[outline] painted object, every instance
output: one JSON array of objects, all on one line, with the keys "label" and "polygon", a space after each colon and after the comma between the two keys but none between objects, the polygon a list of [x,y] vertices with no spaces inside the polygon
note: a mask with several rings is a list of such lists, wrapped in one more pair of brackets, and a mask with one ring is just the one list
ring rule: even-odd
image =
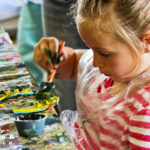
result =
[{"label": "painted object", "polygon": [[[28,87],[27,85],[25,86],[17,86],[13,89],[5,91],[0,91],[0,100],[2,101],[6,99],[8,99],[8,101],[3,105],[0,106],[2,107],[6,107],[8,108],[16,114],[31,113],[44,111],[45,110],[56,104],[58,102],[59,98],[54,92],[55,88],[54,84],[51,83],[50,89],[48,88],[46,92],[42,92],[42,88],[41,90],[35,97],[32,88]],[[36,100],[35,98],[36,96]]]},{"label": "painted object", "polygon": [[24,115],[20,115],[16,117],[15,122],[18,132],[20,136],[29,137],[36,136],[43,133],[45,125],[46,115],[40,114],[28,114]]},{"label": "painted object", "polygon": [[[21,58],[16,49],[15,50],[10,39],[6,33],[2,33],[4,34],[0,34],[0,64],[0,101],[1,105],[0,106],[1,110],[3,110],[3,108],[7,108],[11,110],[13,112],[17,114],[40,112],[45,110],[49,108],[57,103],[59,99],[58,95],[55,94],[55,87],[53,83],[47,83],[49,84],[43,83],[42,85],[43,87],[38,90],[34,88],[33,84],[33,80],[31,76],[31,78],[29,78],[30,74],[24,63]],[[59,60],[59,55],[58,58]]]},{"label": "painted object", "polygon": [[17,87],[16,88],[4,91],[0,91],[0,101],[4,100],[4,99],[13,97],[23,95],[33,95],[34,94],[31,88],[24,88],[20,87],[22,88]]}]

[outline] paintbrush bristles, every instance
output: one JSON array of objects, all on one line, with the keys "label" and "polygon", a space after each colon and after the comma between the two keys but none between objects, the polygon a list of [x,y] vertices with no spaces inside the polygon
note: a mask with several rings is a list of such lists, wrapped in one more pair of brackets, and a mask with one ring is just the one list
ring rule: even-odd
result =
[{"label": "paintbrush bristles", "polygon": [[52,82],[54,78],[56,73],[56,69],[58,68],[58,64],[61,62],[61,58],[63,55],[63,48],[65,44],[65,42],[64,41],[60,41],[59,44],[58,52],[57,50],[55,54],[53,58],[52,56],[52,54],[51,50],[47,49],[45,49],[45,52],[48,58],[49,63],[50,63],[54,64],[54,68],[53,69],[49,71],[48,80],[48,82]]}]

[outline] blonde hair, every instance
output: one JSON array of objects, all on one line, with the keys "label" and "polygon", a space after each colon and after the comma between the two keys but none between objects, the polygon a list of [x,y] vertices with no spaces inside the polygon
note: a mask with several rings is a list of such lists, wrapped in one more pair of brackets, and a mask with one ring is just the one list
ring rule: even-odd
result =
[{"label": "blonde hair", "polygon": [[150,29],[150,1],[148,0],[77,0],[76,11],[76,19],[78,24],[81,24],[88,19],[92,19],[93,23],[93,29],[97,28],[99,32],[110,33],[118,40],[132,47],[136,52],[137,54],[137,46],[139,46],[140,41],[144,32]]},{"label": "blonde hair", "polygon": [[[120,41],[132,48],[134,53],[137,54],[139,53],[137,49],[137,47],[141,46],[141,41],[144,33],[150,29],[150,0],[77,0],[77,4],[74,8],[75,11],[74,14],[76,11],[75,18],[77,24],[81,24],[87,21],[88,20],[92,20],[93,29],[96,33],[97,30],[100,34],[106,33],[110,33],[115,39]],[[121,91],[120,96],[126,93],[127,91],[126,97],[130,97],[131,93],[135,93],[135,91],[137,91],[142,87],[148,83],[150,83],[149,73],[145,73],[145,75],[139,78],[139,80],[132,81],[128,84],[122,85],[121,89],[117,89],[117,87],[111,87],[116,89],[111,93],[115,94]],[[138,65],[135,69],[136,70],[138,66]],[[123,87],[124,90],[122,90],[122,87]],[[136,55],[137,59],[138,55]]]}]

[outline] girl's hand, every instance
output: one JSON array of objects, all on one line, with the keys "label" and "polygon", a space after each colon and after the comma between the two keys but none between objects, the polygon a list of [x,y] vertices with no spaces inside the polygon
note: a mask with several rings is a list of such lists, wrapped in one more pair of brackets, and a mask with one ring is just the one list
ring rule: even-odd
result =
[{"label": "girl's hand", "polygon": [[[48,72],[54,69],[57,69],[55,77],[64,80],[74,80],[76,79],[77,65],[79,63],[75,61],[78,61],[78,57],[77,57],[75,52],[74,49],[73,49],[69,47],[64,47],[64,44],[58,40],[58,39],[54,37],[49,37],[51,38],[42,38],[39,42],[34,48],[34,61],[40,66],[44,69],[48,71]],[[47,56],[47,55],[46,51],[49,50],[51,51],[52,58],[56,58],[55,57],[56,51],[58,55],[59,51],[57,50],[61,49],[62,48],[60,61],[56,60],[56,61],[54,59],[51,61],[49,61],[49,59]],[[59,68],[57,63],[58,62],[59,64]],[[55,62],[56,62],[56,63],[52,63]]]},{"label": "girl's hand", "polygon": [[[51,38],[42,38],[39,42],[34,48],[34,61],[40,66],[44,69],[48,71],[54,68],[56,64],[53,64],[54,59],[55,59],[55,55],[58,50],[59,46],[59,41],[58,39],[54,37],[49,37]],[[45,50],[49,50],[52,52],[50,52],[53,59],[53,62],[52,60],[51,62],[48,58]],[[63,52],[62,53],[63,55]]]}]

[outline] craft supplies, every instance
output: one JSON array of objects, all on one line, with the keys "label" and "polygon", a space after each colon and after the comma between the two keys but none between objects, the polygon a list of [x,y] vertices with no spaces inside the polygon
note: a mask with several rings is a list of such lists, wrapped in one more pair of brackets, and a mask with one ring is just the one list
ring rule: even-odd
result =
[{"label": "craft supplies", "polygon": [[60,41],[58,50],[56,52],[53,57],[51,50],[46,49],[45,52],[47,55],[48,61],[54,65],[54,68],[49,71],[48,80],[48,82],[42,82],[41,87],[40,85],[39,89],[36,94],[36,99],[41,100],[46,104],[50,105],[49,106],[53,105],[53,106],[58,102],[59,98],[59,96],[55,94],[55,86],[52,82],[56,73],[56,70],[60,62],[60,60],[63,54],[62,51],[63,53],[63,48],[65,43],[64,41]]},{"label": "craft supplies", "polygon": [[40,101],[41,104],[49,106],[55,105],[59,100],[59,96],[57,94],[56,96],[55,89],[55,85],[53,83],[43,82],[42,82],[41,86],[39,88],[38,92],[36,94],[36,99]]},{"label": "craft supplies", "polygon": [[35,98],[35,96],[31,97],[33,98],[28,97],[34,95],[37,91],[37,86],[35,82],[31,76],[29,72],[21,58],[19,54],[14,48],[10,41],[5,38],[7,37],[2,37],[0,36],[1,41],[0,50],[0,103],[3,104],[3,108],[1,105],[1,108],[6,109],[13,111],[13,113],[18,114],[30,113],[41,112],[49,108],[56,103],[59,99],[59,97],[54,93],[54,89],[52,88],[50,92],[52,94],[47,94],[47,99],[45,99],[46,97],[46,93],[44,93],[42,97],[41,97],[43,101],[40,100]]},{"label": "craft supplies", "polygon": [[[37,114],[46,114],[50,119],[54,118],[54,115],[57,116],[56,112],[53,106],[58,102],[59,98],[55,93],[55,85],[52,83],[49,84],[42,89],[38,90],[37,84],[36,83],[31,76],[16,50],[8,39],[8,42],[3,39],[0,48],[0,99],[1,97],[0,106],[0,149],[37,149],[35,150],[48,149],[75,150],[73,144],[69,140],[63,140],[63,136],[66,139],[64,135],[64,131],[61,124],[59,123],[60,119],[53,119],[53,122],[49,120],[46,125],[44,129],[44,133],[39,135],[35,136],[35,131],[31,130],[28,133],[29,137],[26,138],[19,136],[14,123],[15,117],[19,115],[23,116]],[[36,99],[34,94],[38,92],[36,91],[40,91],[39,95],[39,99]],[[45,88],[48,93],[42,93]],[[25,122],[27,120],[21,120]],[[50,123],[54,123],[51,126]],[[0,36],[1,39],[1,33]]]},{"label": "craft supplies", "polygon": [[29,137],[36,136],[43,133],[45,125],[46,115],[40,114],[27,114],[23,115],[20,115],[16,117],[15,122],[18,132],[20,136]]},{"label": "craft supplies", "polygon": [[18,88],[4,91],[0,91],[0,101],[5,99],[8,98],[9,98],[21,95],[33,95],[34,94],[31,88],[27,88],[17,89]]},{"label": "craft supplies", "polygon": [[65,44],[65,42],[64,41],[60,41],[58,51],[56,51],[56,52],[53,57],[52,54],[51,50],[46,49],[45,51],[47,55],[49,62],[50,64],[51,62],[54,66],[54,68],[49,71],[48,82],[52,82],[56,73],[56,69],[57,69],[59,64],[61,60],[61,58],[63,54],[63,48]]}]

